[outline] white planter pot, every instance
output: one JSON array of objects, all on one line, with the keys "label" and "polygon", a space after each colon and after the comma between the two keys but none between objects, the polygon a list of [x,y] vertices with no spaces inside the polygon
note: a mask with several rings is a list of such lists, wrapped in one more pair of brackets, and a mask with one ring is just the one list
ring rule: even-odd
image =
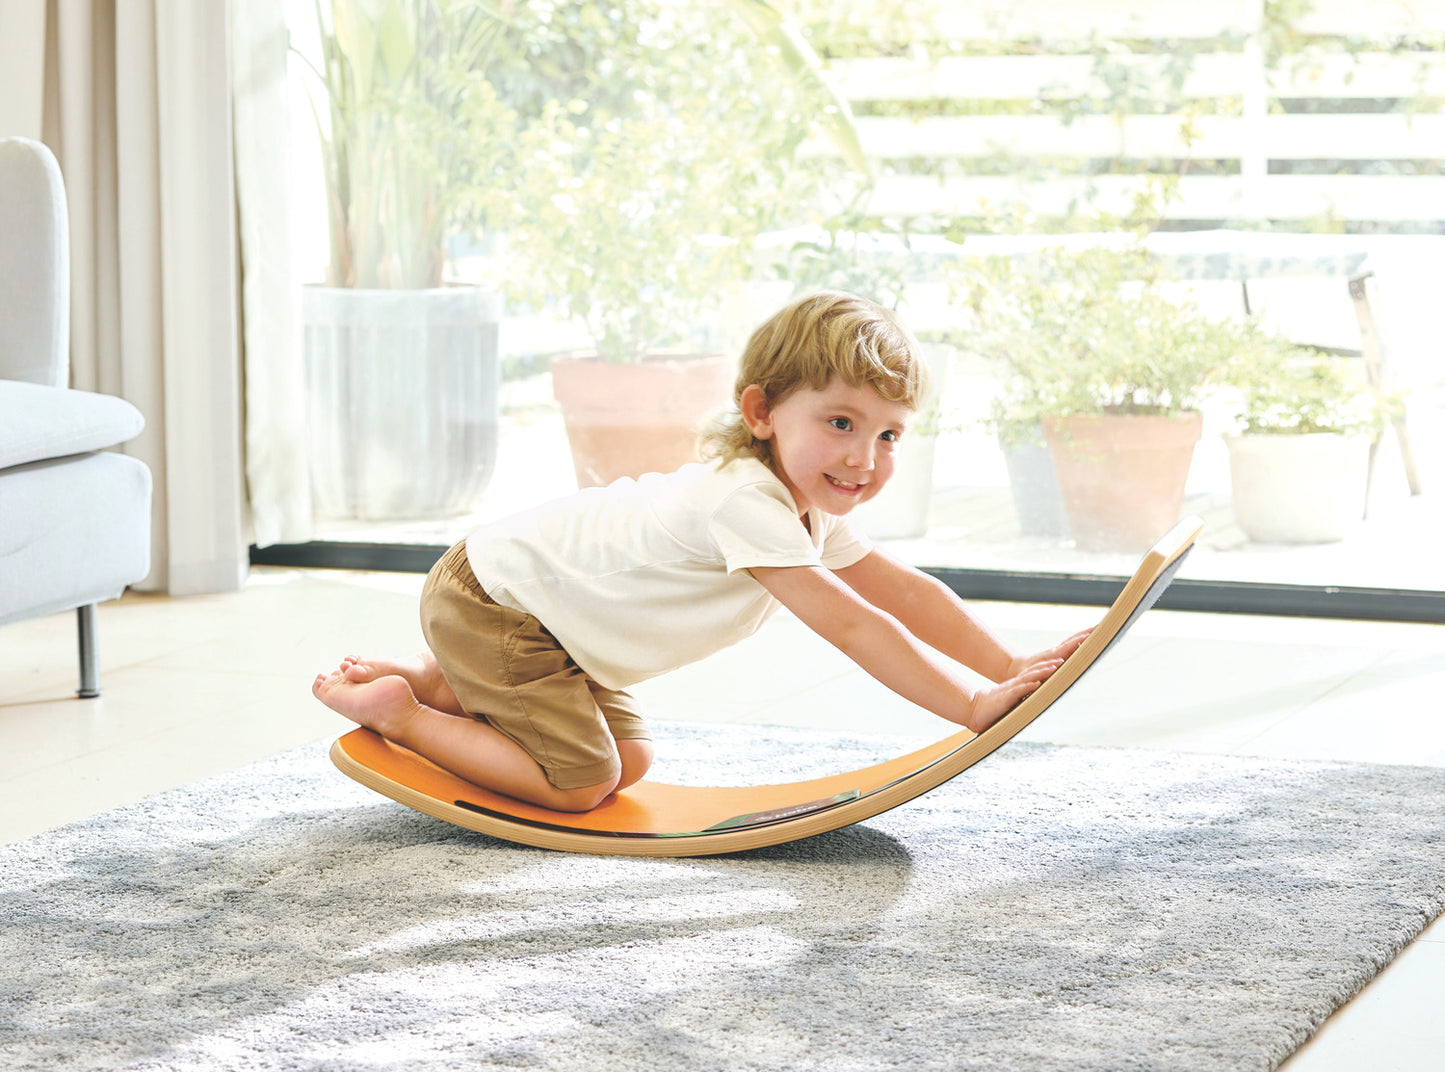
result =
[{"label": "white planter pot", "polygon": [[1342,540],[1364,515],[1369,448],[1369,438],[1320,433],[1303,435],[1261,434],[1226,437],[1230,462],[1233,507],[1236,522],[1250,539],[1261,542],[1292,543],[1316,543]]},{"label": "white planter pot", "polygon": [[853,516],[861,530],[874,540],[903,539],[921,537],[927,532],[932,501],[934,460],[937,437],[932,435],[905,434],[898,448],[895,471],[882,492],[853,510]]},{"label": "white planter pot", "polygon": [[498,334],[502,301],[498,292],[467,286],[420,290],[368,290],[310,286],[303,288],[303,347],[306,367],[309,461],[314,512],[320,516],[367,519],[419,519],[457,516],[469,512],[480,500],[494,469],[499,416]]},{"label": "white planter pot", "polygon": [[[927,534],[932,504],[937,434],[915,430],[905,432],[898,449],[895,470],[888,484],[879,495],[858,507],[852,515],[860,530],[873,539],[882,540],[918,538]],[[923,344],[922,351],[930,370],[930,404],[943,396],[954,348],[943,344]]]}]

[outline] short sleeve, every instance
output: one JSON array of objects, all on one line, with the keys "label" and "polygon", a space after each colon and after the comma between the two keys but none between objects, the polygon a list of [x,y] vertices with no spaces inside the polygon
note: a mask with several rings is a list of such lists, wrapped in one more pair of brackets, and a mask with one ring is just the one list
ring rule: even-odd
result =
[{"label": "short sleeve", "polygon": [[827,515],[815,510],[810,516],[816,529],[822,532],[821,563],[830,570],[843,569],[860,561],[874,549],[872,541],[854,529],[847,517],[838,517]]},{"label": "short sleeve", "polygon": [[739,487],[723,498],[714,509],[709,522],[709,534],[730,575],[753,567],[817,566],[823,564],[822,556],[797,514],[791,498],[781,484],[754,482]]}]

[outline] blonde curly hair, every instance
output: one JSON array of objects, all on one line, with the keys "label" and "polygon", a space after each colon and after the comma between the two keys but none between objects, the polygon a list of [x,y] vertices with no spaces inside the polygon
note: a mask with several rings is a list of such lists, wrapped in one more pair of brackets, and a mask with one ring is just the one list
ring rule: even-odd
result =
[{"label": "blonde curly hair", "polygon": [[743,353],[733,393],[733,407],[718,418],[702,437],[701,447],[704,458],[719,458],[726,462],[752,456],[772,466],[769,442],[755,438],[743,420],[739,409],[743,392],[754,383],[761,388],[770,406],[776,405],[800,388],[822,391],[834,375],[852,387],[871,386],[883,399],[918,410],[928,395],[927,370],[916,339],[891,311],[878,304],[845,292],[827,291],[808,294],[780,310],[753,333]]}]

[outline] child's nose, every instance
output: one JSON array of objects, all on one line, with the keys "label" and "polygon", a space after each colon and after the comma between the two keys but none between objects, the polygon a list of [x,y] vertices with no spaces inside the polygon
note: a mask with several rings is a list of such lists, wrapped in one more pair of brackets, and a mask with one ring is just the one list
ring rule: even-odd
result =
[{"label": "child's nose", "polygon": [[856,445],[845,460],[846,464],[853,469],[866,472],[874,469],[874,446],[870,440],[868,443]]}]

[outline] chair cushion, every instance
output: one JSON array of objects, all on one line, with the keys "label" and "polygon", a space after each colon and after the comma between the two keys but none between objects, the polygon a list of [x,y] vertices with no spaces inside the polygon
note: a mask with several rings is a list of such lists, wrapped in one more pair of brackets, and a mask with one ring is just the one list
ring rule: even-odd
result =
[{"label": "chair cushion", "polygon": [[0,475],[0,624],[61,611],[118,596],[125,587],[146,577],[150,567],[150,506],[153,486],[148,468],[136,458],[114,452],[102,451],[6,469]]},{"label": "chair cushion", "polygon": [[0,469],[27,463],[104,449],[134,438],[145,426],[144,418],[138,409],[119,397],[20,381],[0,380]]}]

